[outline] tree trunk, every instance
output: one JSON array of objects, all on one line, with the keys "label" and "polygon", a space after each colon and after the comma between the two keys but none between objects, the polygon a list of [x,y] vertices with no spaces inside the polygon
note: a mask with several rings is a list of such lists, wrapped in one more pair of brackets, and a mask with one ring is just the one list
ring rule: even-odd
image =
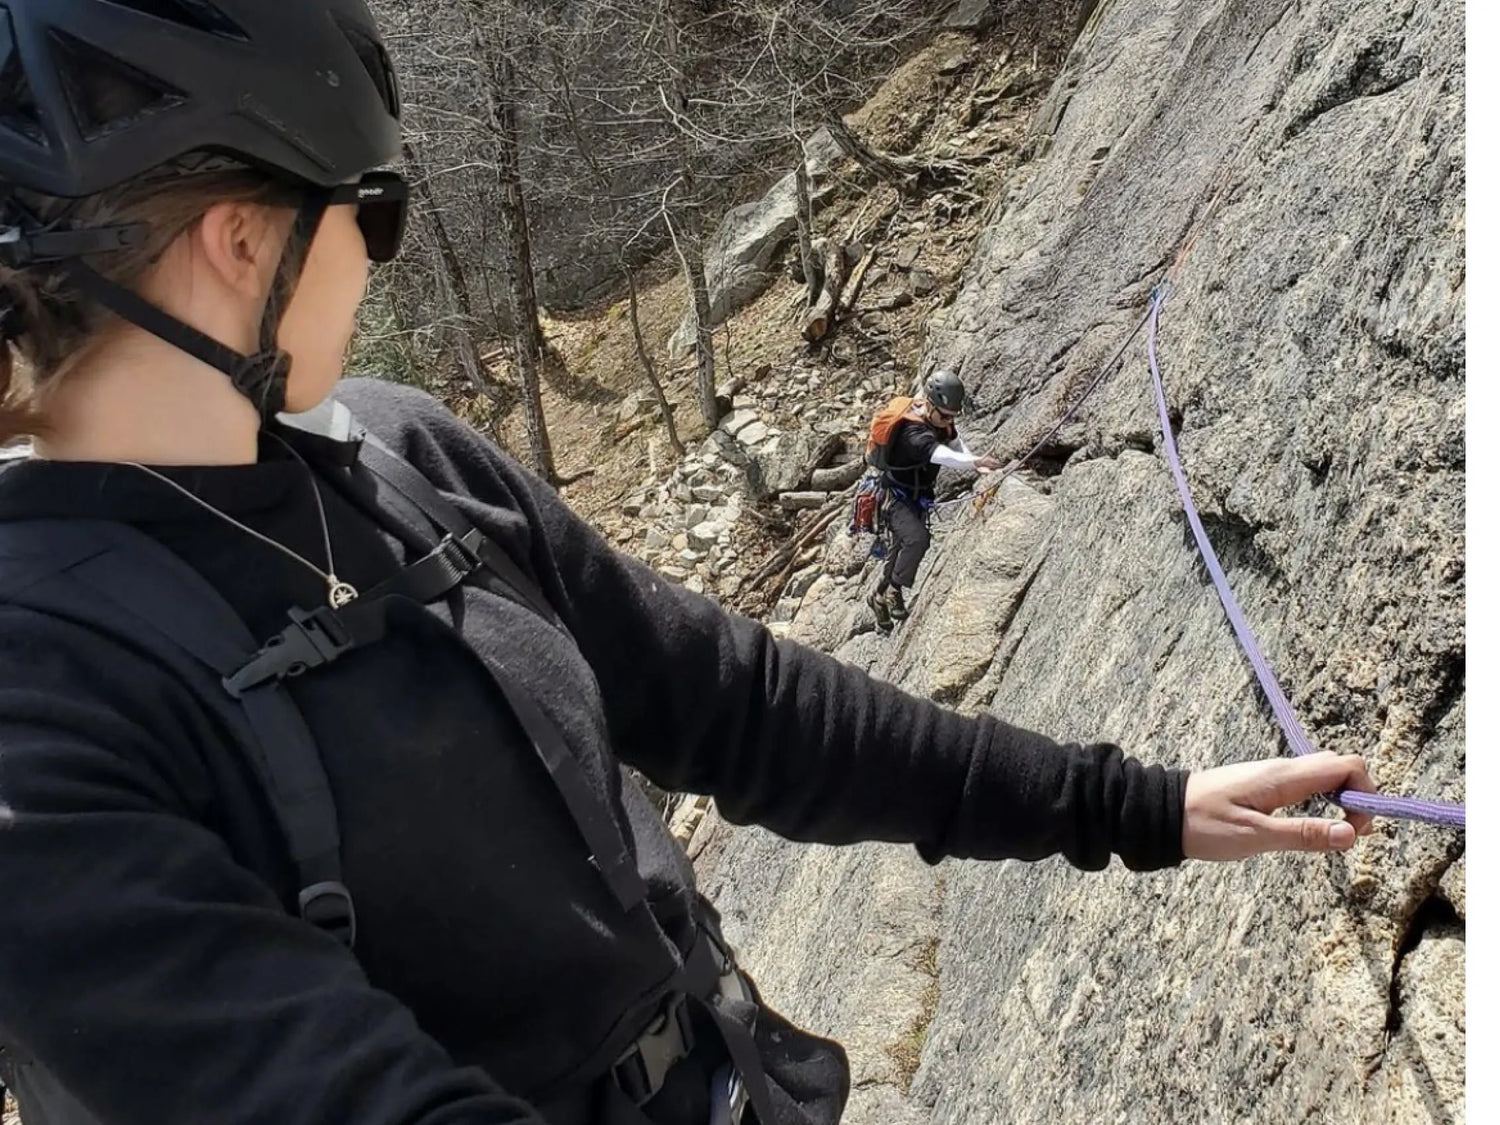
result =
[{"label": "tree trunk", "polygon": [[495,382],[483,358],[474,334],[476,323],[471,292],[458,253],[431,192],[427,169],[412,146],[404,144],[403,154],[411,173],[413,194],[422,205],[422,214],[437,251],[440,284],[447,299],[442,304],[456,307],[456,315],[452,316],[449,334],[464,374],[475,390],[492,402],[501,414],[508,410],[513,402]]},{"label": "tree trunk", "polygon": [[529,216],[520,173],[521,135],[516,111],[514,70],[511,56],[507,53],[500,55],[493,69],[503,95],[499,105],[499,177],[503,185],[501,213],[503,234],[508,231],[513,268],[510,279],[511,314],[518,319],[517,334],[538,361],[545,355],[546,345],[540,322],[539,304],[536,292]]},{"label": "tree trunk", "polygon": [[813,250],[813,232],[810,178],[804,150],[800,155],[796,170],[797,222],[797,232],[799,251],[806,290],[806,307],[810,309],[821,287],[821,278],[818,272],[818,262]]},{"label": "tree trunk", "polygon": [[476,0],[469,0],[469,10],[473,42],[484,70],[484,95],[494,171],[498,189],[497,207],[500,239],[506,261],[508,311],[511,322],[512,353],[521,386],[529,455],[533,470],[550,483],[557,483],[557,472],[544,415],[540,389],[540,366],[544,352],[536,298],[527,215],[520,174],[520,137],[515,105],[516,85],[510,45],[502,39],[502,24]]},{"label": "tree trunk", "polygon": [[696,214],[685,215],[686,222],[683,234],[682,258],[692,296],[695,327],[695,345],[698,395],[700,411],[710,430],[719,424],[719,412],[717,400],[711,307],[702,254],[701,239]]},{"label": "tree trunk", "polygon": [[680,457],[685,453],[685,448],[677,433],[672,406],[668,399],[645,341],[639,319],[638,294],[633,270],[621,259],[621,268],[627,282],[629,301],[629,312],[637,355],[661,411],[671,446]]},{"label": "tree trunk", "polygon": [[822,252],[823,287],[803,326],[803,338],[814,343],[825,338],[834,325],[846,272],[845,258],[842,246],[832,239],[819,239],[814,248]]},{"label": "tree trunk", "polygon": [[866,473],[866,465],[862,459],[856,459],[843,465],[827,468],[821,468],[813,471],[810,478],[810,489],[814,491],[839,492],[855,484]]},{"label": "tree trunk", "polygon": [[685,273],[691,296],[694,316],[698,398],[701,414],[711,431],[720,418],[716,394],[711,306],[703,258],[703,232],[696,186],[696,155],[693,141],[684,127],[688,117],[688,81],[683,61],[679,27],[672,0],[662,0],[662,22],[671,87],[667,97],[677,120],[679,207],[666,207],[666,218]]}]

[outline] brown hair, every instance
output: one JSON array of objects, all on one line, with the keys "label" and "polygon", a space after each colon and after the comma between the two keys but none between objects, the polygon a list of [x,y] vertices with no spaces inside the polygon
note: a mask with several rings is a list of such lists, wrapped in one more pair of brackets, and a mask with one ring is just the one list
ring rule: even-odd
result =
[{"label": "brown hair", "polygon": [[[286,185],[250,168],[144,178],[79,201],[15,194],[44,223],[61,219],[84,228],[144,222],[151,233],[140,244],[92,258],[89,264],[106,278],[134,290],[179,235],[192,228],[213,205],[222,202],[248,202],[280,207],[296,204]],[[98,339],[111,317],[102,307],[81,295],[57,266],[37,265],[14,270],[0,264],[0,307],[12,307],[9,344],[0,344],[0,444],[45,432],[45,420],[36,407],[36,390],[62,372]],[[288,248],[271,300],[279,308],[289,296],[290,274],[306,247]]]}]

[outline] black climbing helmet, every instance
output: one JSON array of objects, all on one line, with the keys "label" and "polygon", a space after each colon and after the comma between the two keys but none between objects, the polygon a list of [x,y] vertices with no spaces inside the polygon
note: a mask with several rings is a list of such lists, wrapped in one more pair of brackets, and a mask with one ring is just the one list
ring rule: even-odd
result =
[{"label": "black climbing helmet", "polygon": [[302,202],[291,245],[306,246],[328,205],[362,203],[360,218],[373,258],[394,256],[405,214],[406,188],[392,173],[366,174],[398,157],[400,144],[398,83],[365,0],[0,0],[0,261],[13,267],[56,262],[79,288],[112,311],[226,373],[267,417],[280,409],[289,359],[275,347],[275,322],[262,325],[261,352],[243,357],[161,312],[84,264],[83,257],[131,245],[146,234],[138,225],[83,229],[64,223],[40,224],[15,195],[16,189],[67,200],[89,196],[154,173],[247,165],[286,182]]},{"label": "black climbing helmet", "polygon": [[937,370],[925,381],[925,396],[928,403],[949,414],[957,415],[963,412],[966,404],[966,393],[963,383],[955,373],[945,370]]},{"label": "black climbing helmet", "polygon": [[398,87],[378,30],[364,0],[5,0],[0,5],[0,181],[52,196],[75,198],[97,194],[195,152],[216,152],[297,182],[331,189],[396,158],[400,146]]}]

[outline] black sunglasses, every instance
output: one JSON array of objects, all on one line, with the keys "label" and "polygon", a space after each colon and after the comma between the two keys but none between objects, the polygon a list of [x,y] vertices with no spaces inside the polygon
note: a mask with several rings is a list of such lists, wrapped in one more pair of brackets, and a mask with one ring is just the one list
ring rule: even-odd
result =
[{"label": "black sunglasses", "polygon": [[394,259],[399,251],[406,224],[409,200],[409,186],[398,172],[382,171],[367,172],[357,183],[341,185],[331,190],[329,205],[353,204],[358,206],[357,220],[366,242],[368,258],[375,263],[385,263]]}]

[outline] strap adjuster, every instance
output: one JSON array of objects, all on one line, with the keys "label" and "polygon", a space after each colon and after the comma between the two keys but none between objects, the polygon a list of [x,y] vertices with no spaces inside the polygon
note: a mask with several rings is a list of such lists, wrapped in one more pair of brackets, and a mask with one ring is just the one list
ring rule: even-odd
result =
[{"label": "strap adjuster", "polygon": [[691,1053],[695,1043],[686,997],[680,994],[669,999],[667,1006],[647,1030],[617,1061],[611,1071],[614,1080],[629,1099],[637,1106],[642,1106],[660,1091],[671,1068]]},{"label": "strap adjuster", "polygon": [[351,894],[343,882],[329,881],[312,884],[302,889],[298,896],[299,914],[303,919],[341,942],[347,947],[353,948],[356,929],[356,917]]},{"label": "strap adjuster", "polygon": [[355,645],[353,639],[334,611],[326,606],[309,611],[293,608],[288,612],[293,623],[271,640],[236,672],[224,678],[223,685],[230,695],[238,700],[247,692],[271,680],[280,680],[300,675],[312,668],[331,662]]},{"label": "strap adjuster", "polygon": [[480,529],[474,528],[461,537],[457,536],[450,532],[441,540],[436,549],[466,577],[483,566],[483,558],[480,551],[485,539]]},{"label": "strap adjuster", "polygon": [[12,268],[21,268],[33,264],[51,262],[113,252],[141,245],[149,235],[150,227],[143,223],[127,223],[93,228],[67,228],[56,230],[26,230],[17,224],[0,228],[0,261]]}]

